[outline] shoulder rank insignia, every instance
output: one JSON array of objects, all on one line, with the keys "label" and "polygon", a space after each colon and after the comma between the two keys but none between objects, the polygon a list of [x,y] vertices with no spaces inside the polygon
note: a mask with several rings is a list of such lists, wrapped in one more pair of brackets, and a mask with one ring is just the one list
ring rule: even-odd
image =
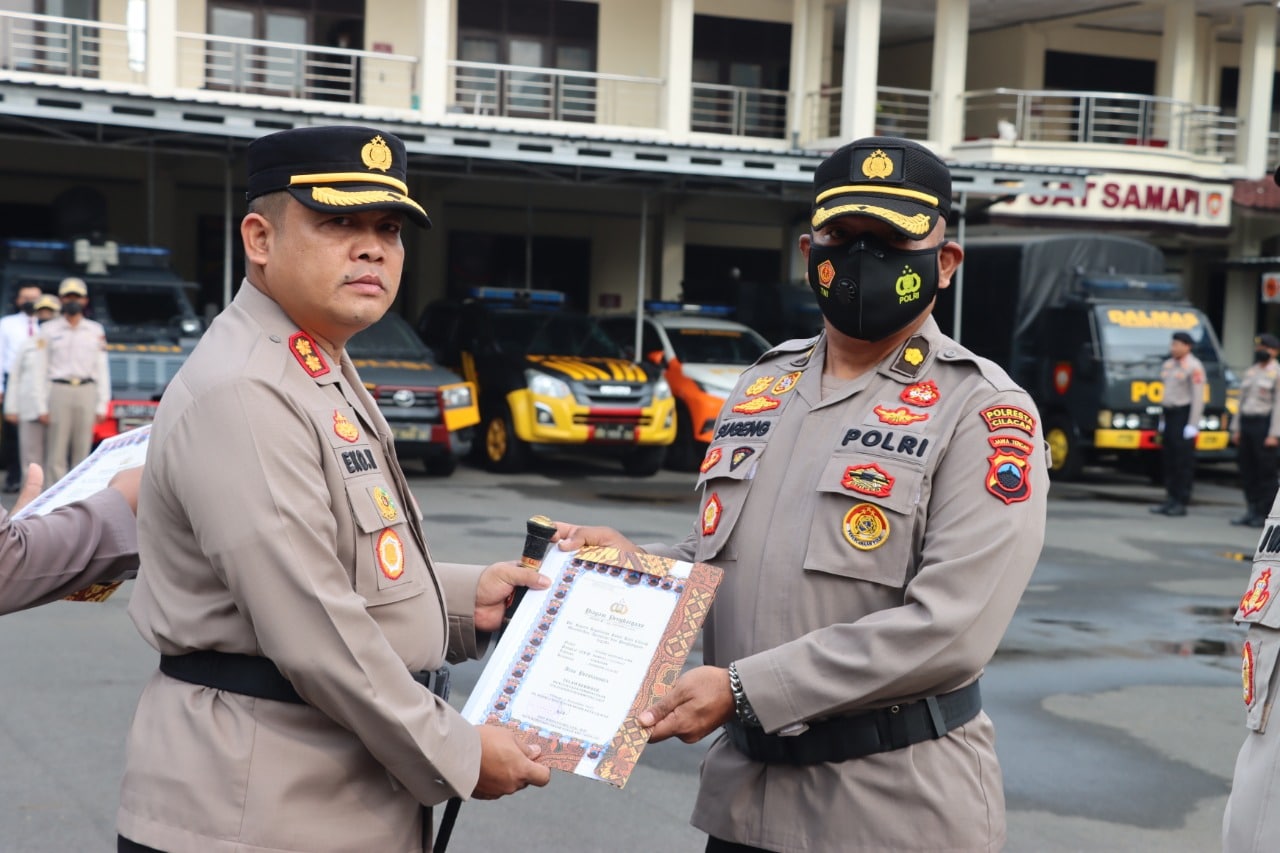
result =
[{"label": "shoulder rank insignia", "polygon": [[723,508],[717,494],[713,493],[706,502],[702,511],[701,530],[703,536],[709,536],[715,533],[722,516]]},{"label": "shoulder rank insignia", "polygon": [[773,375],[759,377],[750,384],[745,390],[745,395],[750,397],[764,392],[776,380]]},{"label": "shoulder rank insignia", "polygon": [[1267,568],[1262,571],[1257,579],[1251,586],[1242,599],[1239,606],[1239,617],[1247,617],[1264,609],[1270,598],[1269,582],[1272,572],[1271,568]]},{"label": "shoulder rank insignia", "polygon": [[873,410],[881,422],[892,425],[904,426],[929,419],[929,415],[925,413],[916,413],[912,412],[904,406],[894,409],[889,409],[882,405],[876,405]]},{"label": "shoulder rank insignia", "polygon": [[399,517],[399,510],[394,500],[388,490],[380,485],[371,490],[372,497],[381,517],[388,522],[396,521]]},{"label": "shoulder rank insignia", "polygon": [[774,395],[781,395],[793,389],[802,374],[799,370],[782,376],[770,389],[770,393]]},{"label": "shoulder rank insignia", "polygon": [[375,547],[375,553],[378,566],[383,575],[390,580],[398,580],[403,573],[405,557],[402,543],[398,535],[393,529],[387,528],[378,536]]},{"label": "shoulder rank insignia", "polygon": [[776,409],[781,405],[781,401],[775,397],[763,396],[759,396],[745,401],[732,407],[732,411],[736,413],[747,414],[757,414],[761,412]]},{"label": "shoulder rank insignia", "polygon": [[1246,640],[1242,647],[1242,660],[1241,669],[1243,693],[1243,699],[1246,706],[1252,706],[1255,698],[1255,658],[1251,642]]},{"label": "shoulder rank insignia", "polygon": [[1035,427],[1035,418],[1024,410],[1013,406],[995,406],[982,411],[981,415],[992,432],[1004,428],[1012,428],[1020,430],[1029,435],[1034,435]]},{"label": "shoulder rank insignia", "polygon": [[842,478],[841,485],[846,489],[870,496],[885,498],[890,496],[895,478],[886,472],[876,464],[864,464],[847,467]]},{"label": "shoulder rank insignia", "polygon": [[931,350],[928,340],[919,334],[909,339],[906,343],[898,358],[890,368],[890,370],[912,379],[916,378],[927,360]]},{"label": "shoulder rank insignia", "polygon": [[705,473],[715,466],[720,461],[723,452],[720,447],[714,447],[709,450],[699,468],[701,473]]},{"label": "shoulder rank insignia", "polygon": [[313,378],[328,374],[330,369],[319,349],[311,337],[304,332],[300,331],[289,337],[289,347],[295,358],[307,373]]},{"label": "shoulder rank insignia", "polygon": [[750,447],[739,447],[733,451],[731,455],[730,466],[731,471],[736,470],[739,466],[756,452],[754,448]]},{"label": "shoulder rank insignia", "polygon": [[1033,449],[1030,444],[1017,438],[1006,436],[992,436],[988,440],[994,451],[988,458],[990,465],[985,484],[988,491],[1007,505],[1027,500],[1031,494],[1031,487],[1028,477],[1030,470],[1029,456]]},{"label": "shoulder rank insignia", "polygon": [[899,397],[903,402],[920,407],[931,407],[940,399],[940,392],[934,380],[926,380],[912,385],[905,389]]},{"label": "shoulder rank insignia", "polygon": [[872,504],[860,503],[850,509],[843,518],[843,533],[847,541],[857,549],[867,551],[875,549],[884,544],[890,532],[888,520],[882,510]]},{"label": "shoulder rank insignia", "polygon": [[360,436],[358,428],[354,423],[343,415],[341,411],[335,409],[333,415],[333,425],[334,433],[340,438],[350,443],[357,442]]}]

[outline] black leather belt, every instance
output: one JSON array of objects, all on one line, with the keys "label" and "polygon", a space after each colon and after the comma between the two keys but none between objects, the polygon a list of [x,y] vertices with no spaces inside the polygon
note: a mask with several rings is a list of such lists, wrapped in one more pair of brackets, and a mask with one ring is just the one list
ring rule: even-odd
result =
[{"label": "black leather belt", "polygon": [[900,749],[924,741],[938,738],[973,719],[981,709],[980,688],[976,682],[953,692],[863,713],[811,723],[806,731],[794,736],[771,735],[758,728],[743,726],[734,719],[725,725],[729,740],[741,752],[754,761],[768,764],[809,765],[850,760],[868,755]]},{"label": "black leather belt", "polygon": [[83,378],[74,377],[70,378],[56,378],[49,381],[60,384],[66,384],[74,386],[85,384],[92,384],[95,380],[91,378]]},{"label": "black leather belt", "polygon": [[[297,704],[307,704],[272,661],[265,657],[212,651],[197,651],[182,655],[161,655],[160,671],[178,680],[264,699]],[[445,667],[438,670],[413,673],[414,679],[440,698],[448,700],[450,670]]]}]

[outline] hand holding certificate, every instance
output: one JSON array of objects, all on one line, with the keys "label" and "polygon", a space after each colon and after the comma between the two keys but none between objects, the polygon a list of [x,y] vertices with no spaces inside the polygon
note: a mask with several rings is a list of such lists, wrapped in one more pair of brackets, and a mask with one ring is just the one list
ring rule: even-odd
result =
[{"label": "hand holding certificate", "polygon": [[521,739],[542,746],[541,763],[623,787],[650,735],[638,722],[637,715],[663,696],[678,676],[700,630],[723,573],[715,567],[595,546],[570,553],[552,549],[539,570],[553,580],[549,590],[528,590],[462,712],[470,722],[509,728]]}]

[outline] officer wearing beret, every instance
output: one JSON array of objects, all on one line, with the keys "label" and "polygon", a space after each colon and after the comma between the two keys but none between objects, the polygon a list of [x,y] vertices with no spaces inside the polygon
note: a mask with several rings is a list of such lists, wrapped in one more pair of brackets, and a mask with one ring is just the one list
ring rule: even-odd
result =
[{"label": "officer wearing beret", "polygon": [[1185,517],[1193,486],[1195,463],[1195,442],[1203,412],[1206,376],[1202,363],[1192,353],[1194,339],[1189,332],[1180,330],[1171,334],[1170,357],[1163,362],[1161,370],[1163,389],[1161,439],[1164,483],[1167,496],[1163,504],[1150,508],[1151,513]]},{"label": "officer wearing beret", "polygon": [[[815,170],[811,227],[799,244],[825,325],[819,337],[780,344],[745,371],[725,404],[699,475],[700,508],[688,538],[675,545],[644,545],[649,552],[719,565],[726,571],[705,627],[704,665],[684,673],[663,700],[640,716],[655,741],[674,736],[691,743],[723,727],[704,760],[693,823],[709,835],[707,851],[997,850],[1006,837],[1003,787],[991,720],[982,709],[978,680],[1005,631],[1035,566],[1043,541],[1048,480],[1040,418],[1029,396],[998,367],[945,336],[931,315],[937,293],[949,285],[964,252],[944,235],[952,195],[948,166],[924,146],[904,139],[872,137],[840,147]],[[586,542],[636,547],[613,530],[560,524],[562,549]]]},{"label": "officer wearing beret", "polygon": [[1239,407],[1231,421],[1230,431],[1232,440],[1238,447],[1238,462],[1246,504],[1246,513],[1230,522],[1235,525],[1262,527],[1277,493],[1277,449],[1280,445],[1280,396],[1277,392],[1277,381],[1280,377],[1280,364],[1275,360],[1280,348],[1280,340],[1270,334],[1262,334],[1254,339],[1254,362],[1246,370],[1241,381]]},{"label": "officer wearing beret", "polygon": [[402,221],[429,227],[427,213],[407,194],[405,146],[392,134],[364,127],[308,127],[265,136],[248,146],[248,212],[241,224],[247,278],[168,387],[155,417],[139,502],[141,570],[128,611],[140,632],[159,654],[159,668],[143,690],[129,736],[118,820],[121,850],[201,851],[405,851],[423,849],[431,833],[429,806],[453,797],[493,798],[548,781],[549,771],[506,730],[471,726],[435,691],[443,662],[481,654],[515,585],[547,586],[538,573],[507,562],[485,567],[436,563],[428,551],[417,507],[395,455],[391,431],[353,366],[343,344],[381,317],[396,297],[403,265]]}]

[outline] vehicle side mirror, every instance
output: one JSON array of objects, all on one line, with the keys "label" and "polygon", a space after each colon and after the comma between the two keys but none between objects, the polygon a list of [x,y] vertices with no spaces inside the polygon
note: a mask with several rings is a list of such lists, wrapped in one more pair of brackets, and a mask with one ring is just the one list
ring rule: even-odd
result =
[{"label": "vehicle side mirror", "polygon": [[657,366],[664,368],[667,366],[663,351],[661,350],[654,350],[646,353],[644,359]]}]

